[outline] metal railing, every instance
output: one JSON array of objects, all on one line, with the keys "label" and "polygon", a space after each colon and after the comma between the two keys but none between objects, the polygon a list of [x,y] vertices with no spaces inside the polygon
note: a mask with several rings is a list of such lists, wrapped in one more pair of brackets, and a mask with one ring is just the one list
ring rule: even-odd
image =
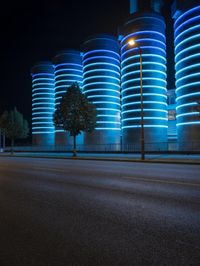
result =
[{"label": "metal railing", "polygon": [[[145,153],[156,152],[160,153],[165,152],[195,152],[200,153],[200,142],[186,142],[178,143],[174,141],[170,141],[172,142],[152,142],[150,143],[146,142],[145,145]],[[124,145],[120,143],[112,143],[110,144],[106,144],[84,145],[77,145],[77,151],[82,152],[103,152],[107,153],[111,152],[124,153],[137,153],[141,151],[140,148],[141,147],[139,143],[137,144],[124,144]],[[73,150],[73,146],[71,145],[58,145],[54,146],[54,145],[39,146],[27,145],[23,146],[19,145],[21,146],[16,146],[14,147],[14,151],[33,152],[72,152]],[[11,147],[5,147],[2,151],[10,151]]]}]

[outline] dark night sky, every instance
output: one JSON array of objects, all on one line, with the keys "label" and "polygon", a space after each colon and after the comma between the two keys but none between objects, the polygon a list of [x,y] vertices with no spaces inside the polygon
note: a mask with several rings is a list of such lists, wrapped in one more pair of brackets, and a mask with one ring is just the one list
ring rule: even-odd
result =
[{"label": "dark night sky", "polygon": [[8,2],[1,11],[0,23],[1,27],[1,54],[0,52],[1,78],[0,112],[6,109],[17,107],[19,111],[23,113],[28,120],[31,121],[31,82],[30,69],[37,61],[50,60],[59,51],[65,49],[79,49],[84,39],[93,34],[100,33],[117,34],[117,29],[129,15],[129,0],[88,0],[84,1],[50,0],[31,0],[27,1],[17,1],[17,3]]}]

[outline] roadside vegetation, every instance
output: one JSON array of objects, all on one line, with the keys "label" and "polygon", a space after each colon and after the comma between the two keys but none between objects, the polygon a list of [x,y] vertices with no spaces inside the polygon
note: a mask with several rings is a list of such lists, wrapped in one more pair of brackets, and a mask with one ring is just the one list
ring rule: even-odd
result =
[{"label": "roadside vegetation", "polygon": [[16,139],[24,139],[28,137],[29,132],[29,128],[27,120],[24,119],[23,114],[20,113],[15,107],[13,110],[7,111],[7,110],[3,112],[3,113],[0,117],[0,126],[1,130],[5,133],[6,138],[10,140],[11,142],[11,154],[13,154],[14,150],[14,144]]},{"label": "roadside vegetation", "polygon": [[61,128],[70,133],[73,138],[73,155],[75,158],[77,154],[76,145],[76,137],[83,132],[87,132],[91,133],[95,129],[96,123],[96,111],[95,107],[86,97],[82,92],[78,84],[79,83],[73,83],[67,90],[63,96],[59,105],[58,105],[53,117],[54,124],[57,128]]}]

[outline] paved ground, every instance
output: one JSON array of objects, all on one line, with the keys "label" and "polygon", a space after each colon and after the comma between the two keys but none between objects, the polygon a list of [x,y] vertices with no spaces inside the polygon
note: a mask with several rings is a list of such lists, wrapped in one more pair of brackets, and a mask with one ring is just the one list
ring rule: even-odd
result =
[{"label": "paved ground", "polygon": [[108,266],[117,265],[167,265],[171,266],[176,265],[199,265],[200,253],[200,166],[196,165],[156,164],[75,160],[57,160],[37,158],[0,157],[0,266],[6,266],[53,265],[57,266],[100,265]]}]

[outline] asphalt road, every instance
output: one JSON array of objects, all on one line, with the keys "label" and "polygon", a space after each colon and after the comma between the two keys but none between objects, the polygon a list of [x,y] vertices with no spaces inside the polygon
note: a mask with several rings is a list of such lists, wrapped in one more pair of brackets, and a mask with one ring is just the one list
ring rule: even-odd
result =
[{"label": "asphalt road", "polygon": [[91,161],[52,159],[0,157],[0,265],[23,266],[32,265],[36,266],[51,265],[59,266],[100,265],[110,266],[125,265],[158,265],[181,266],[200,265],[200,165],[188,165],[115,162]]}]

